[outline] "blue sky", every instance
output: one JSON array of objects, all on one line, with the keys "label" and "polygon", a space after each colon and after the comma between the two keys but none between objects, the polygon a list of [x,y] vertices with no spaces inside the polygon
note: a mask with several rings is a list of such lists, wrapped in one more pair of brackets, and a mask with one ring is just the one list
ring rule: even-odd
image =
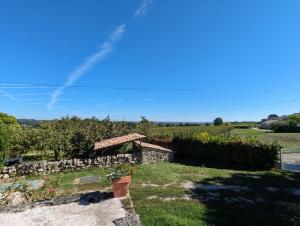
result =
[{"label": "blue sky", "polygon": [[[271,113],[286,114],[300,111],[300,2],[295,0],[284,1],[274,0],[191,0],[187,1],[179,0],[129,0],[86,0],[63,1],[59,0],[1,1],[0,14],[0,110],[21,118],[34,118],[43,119],[56,118],[67,115],[77,115],[83,117],[95,116],[102,118],[108,114],[114,119],[138,120],[142,114],[152,120],[163,121],[210,121],[219,115],[228,121],[237,120],[259,120]],[[42,86],[22,85],[18,83],[35,84],[49,84]]]}]

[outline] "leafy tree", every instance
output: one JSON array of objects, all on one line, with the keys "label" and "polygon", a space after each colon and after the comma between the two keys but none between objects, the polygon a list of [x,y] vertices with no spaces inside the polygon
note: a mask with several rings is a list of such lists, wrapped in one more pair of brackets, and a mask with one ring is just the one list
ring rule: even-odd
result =
[{"label": "leafy tree", "polygon": [[224,123],[222,118],[220,117],[218,117],[214,119],[213,124],[216,126],[223,125]]},{"label": "leafy tree", "polygon": [[17,121],[15,117],[13,116],[11,116],[5,113],[1,112],[0,113],[0,121],[4,123],[5,124],[17,124]]},{"label": "leafy tree", "polygon": [[4,162],[4,161],[8,155],[9,147],[9,139],[6,126],[5,125],[1,120],[0,122],[0,167]]},{"label": "leafy tree", "polygon": [[0,164],[3,164],[5,159],[12,155],[12,143],[14,142],[14,138],[13,135],[17,133],[20,128],[19,124],[17,122],[15,117],[13,116],[8,115],[4,113],[0,112]]},{"label": "leafy tree", "polygon": [[72,136],[70,141],[71,145],[72,148],[70,153],[68,154],[72,157],[80,157],[84,156],[85,157],[89,157],[91,154],[91,149],[93,145],[91,140],[89,139],[88,134],[87,134],[83,131],[76,131]]},{"label": "leafy tree", "polygon": [[152,135],[153,131],[152,131],[155,126],[155,124],[147,119],[146,117],[142,116],[141,119],[142,120],[138,123],[137,128],[138,132],[148,137],[152,137]]},{"label": "leafy tree", "polygon": [[272,120],[277,119],[280,117],[276,114],[270,114],[267,118],[269,119],[267,120]]},{"label": "leafy tree", "polygon": [[300,114],[291,114],[293,115],[289,115],[288,118],[289,121],[293,121],[294,123],[299,124],[300,122]]}]

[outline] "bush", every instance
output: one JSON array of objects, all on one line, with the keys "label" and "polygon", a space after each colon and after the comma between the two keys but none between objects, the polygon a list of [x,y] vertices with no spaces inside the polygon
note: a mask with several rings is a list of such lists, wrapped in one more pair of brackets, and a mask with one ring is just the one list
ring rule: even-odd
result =
[{"label": "bush", "polygon": [[216,137],[205,141],[200,139],[190,138],[183,138],[177,137],[173,139],[173,150],[176,151],[175,158],[177,159],[194,160],[201,164],[205,164],[215,166],[223,166],[235,168],[253,168],[257,169],[264,168],[271,168],[275,166],[281,147],[275,143],[269,144],[260,143],[256,141],[243,141],[238,138],[228,138]]},{"label": "bush", "polygon": [[300,131],[300,124],[299,124],[294,121],[291,120],[287,121],[283,121],[275,122],[270,125],[270,129],[274,131],[274,132],[278,132],[295,133],[299,133]]}]

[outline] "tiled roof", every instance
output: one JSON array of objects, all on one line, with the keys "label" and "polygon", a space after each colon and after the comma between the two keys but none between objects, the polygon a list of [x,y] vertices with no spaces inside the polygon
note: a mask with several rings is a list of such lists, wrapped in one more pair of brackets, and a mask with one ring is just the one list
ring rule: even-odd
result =
[{"label": "tiled roof", "polygon": [[94,145],[94,150],[97,150],[106,148],[115,146],[134,141],[145,138],[146,136],[137,133],[134,133],[123,136],[109,139],[108,139],[97,142]]},{"label": "tiled roof", "polygon": [[139,141],[138,141],[133,142],[137,145],[142,147],[143,148],[147,148],[159,150],[168,152],[172,152],[172,150],[162,147],[161,146],[152,144]]}]

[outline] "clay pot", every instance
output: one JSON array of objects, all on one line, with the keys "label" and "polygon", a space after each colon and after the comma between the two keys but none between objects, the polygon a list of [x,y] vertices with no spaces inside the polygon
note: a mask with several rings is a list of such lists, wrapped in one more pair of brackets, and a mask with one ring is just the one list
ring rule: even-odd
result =
[{"label": "clay pot", "polygon": [[129,187],[131,180],[131,176],[126,176],[122,177],[118,180],[112,181],[112,187],[113,193],[115,198],[124,197],[127,195]]}]

